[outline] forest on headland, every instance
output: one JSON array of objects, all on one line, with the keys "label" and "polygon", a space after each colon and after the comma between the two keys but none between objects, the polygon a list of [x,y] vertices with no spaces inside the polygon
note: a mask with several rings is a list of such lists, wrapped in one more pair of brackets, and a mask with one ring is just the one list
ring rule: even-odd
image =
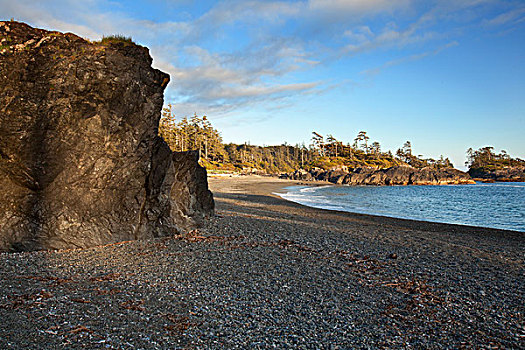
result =
[{"label": "forest on headland", "polygon": [[[406,141],[394,154],[390,151],[382,151],[379,141],[371,141],[366,131],[360,131],[352,142],[345,143],[331,135],[323,135],[313,130],[310,145],[301,144],[291,145],[286,143],[274,146],[259,146],[246,143],[242,144],[224,143],[219,131],[214,128],[207,117],[195,114],[191,117],[176,118],[171,103],[163,110],[159,126],[159,133],[164,139],[173,151],[183,151],[194,150],[199,153],[200,164],[210,171],[273,174],[292,172],[298,169],[310,170],[316,168],[327,170],[345,167],[351,169],[363,167],[386,168],[405,165],[420,169],[428,167],[438,169],[454,167],[448,158],[441,156],[438,160],[413,154],[411,141]],[[506,151],[496,154],[493,147],[485,147],[475,151],[471,147],[467,152],[467,166],[478,171],[500,169],[510,166],[525,167],[525,160],[511,158]]]}]

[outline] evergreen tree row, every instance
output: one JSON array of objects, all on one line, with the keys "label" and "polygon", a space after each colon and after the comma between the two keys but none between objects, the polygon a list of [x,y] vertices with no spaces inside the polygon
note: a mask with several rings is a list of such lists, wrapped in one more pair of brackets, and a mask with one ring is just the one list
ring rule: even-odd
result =
[{"label": "evergreen tree row", "polygon": [[178,151],[197,150],[200,158],[207,160],[219,162],[224,162],[227,158],[220,133],[213,128],[206,116],[200,117],[195,115],[189,119],[185,117],[177,122],[174,114],[172,104],[162,110],[162,117],[159,124],[159,134],[167,143],[173,151]]},{"label": "evergreen tree row", "polygon": [[477,150],[470,148],[467,151],[467,160],[465,164],[471,169],[488,170],[486,171],[501,169],[507,167],[525,167],[525,160],[518,158],[511,158],[509,154],[504,150],[499,153],[494,153],[494,147],[490,146],[484,147]]},{"label": "evergreen tree row", "polygon": [[390,151],[382,152],[380,142],[369,142],[370,138],[365,131],[360,131],[352,143],[344,143],[331,135],[325,136],[313,131],[310,145],[291,145],[285,144],[277,146],[257,146],[246,144],[224,144],[220,132],[213,127],[206,116],[199,117],[196,113],[190,118],[185,117],[177,121],[173,112],[173,108],[170,103],[163,111],[159,126],[159,135],[163,137],[173,151],[198,150],[201,164],[210,170],[238,171],[270,173],[290,172],[300,168],[309,169],[316,167],[327,169],[345,167],[351,168],[364,167],[373,167],[384,168],[401,165],[409,165],[417,168],[428,167],[444,168],[453,166],[448,158],[441,158],[436,160],[413,155],[410,141],[406,142],[394,155]]}]

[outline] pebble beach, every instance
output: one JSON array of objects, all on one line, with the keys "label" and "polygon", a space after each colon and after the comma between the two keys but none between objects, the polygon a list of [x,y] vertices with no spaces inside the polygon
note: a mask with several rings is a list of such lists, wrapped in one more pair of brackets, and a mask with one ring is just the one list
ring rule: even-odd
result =
[{"label": "pebble beach", "polygon": [[298,181],[255,176],[208,177],[216,205],[216,215],[201,229],[173,236],[144,241],[124,242],[90,249],[0,254],[0,349],[259,349],[276,348],[323,349],[451,349],[466,348],[525,349],[524,297],[525,293],[525,235],[519,232],[388,218],[310,208],[284,200],[275,194]]}]

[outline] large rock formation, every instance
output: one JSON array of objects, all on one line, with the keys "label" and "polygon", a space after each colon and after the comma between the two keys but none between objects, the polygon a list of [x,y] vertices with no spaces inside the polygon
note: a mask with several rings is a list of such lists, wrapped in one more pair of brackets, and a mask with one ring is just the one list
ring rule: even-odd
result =
[{"label": "large rock formation", "polygon": [[191,229],[199,225],[204,217],[213,213],[213,198],[207,187],[205,170],[198,165],[194,154],[173,154],[157,133],[164,90],[169,80],[168,75],[151,67],[152,61],[147,48],[126,41],[118,40],[101,43],[91,43],[75,35],[39,30],[19,22],[0,22],[0,250],[23,250],[86,247],[126,240],[161,236]]},{"label": "large rock formation", "polygon": [[470,184],[475,183],[468,174],[453,168],[439,169],[427,167],[427,168],[418,169],[408,166],[397,166],[384,169],[370,168],[357,168],[350,171],[344,170],[328,170],[315,169],[308,172],[304,170],[299,170],[287,175],[287,177],[296,180],[312,181],[316,180],[321,181],[328,181],[335,184],[360,185],[437,185],[460,184]]},{"label": "large rock formation", "polygon": [[500,169],[477,168],[473,168],[469,169],[468,173],[474,178],[481,181],[490,182],[525,182],[525,167],[504,167]]}]

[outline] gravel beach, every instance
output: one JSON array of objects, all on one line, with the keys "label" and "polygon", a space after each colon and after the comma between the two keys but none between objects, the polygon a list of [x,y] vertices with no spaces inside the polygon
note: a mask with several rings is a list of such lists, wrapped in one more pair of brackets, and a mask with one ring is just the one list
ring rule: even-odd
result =
[{"label": "gravel beach", "polygon": [[209,177],[216,204],[216,215],[202,229],[173,237],[123,243],[82,250],[0,254],[0,349],[78,349],[165,349],[302,348],[306,349],[447,348],[525,348],[524,298],[525,292],[525,233],[414,221],[314,209],[283,200],[273,193],[298,182],[258,176],[234,177]]}]

